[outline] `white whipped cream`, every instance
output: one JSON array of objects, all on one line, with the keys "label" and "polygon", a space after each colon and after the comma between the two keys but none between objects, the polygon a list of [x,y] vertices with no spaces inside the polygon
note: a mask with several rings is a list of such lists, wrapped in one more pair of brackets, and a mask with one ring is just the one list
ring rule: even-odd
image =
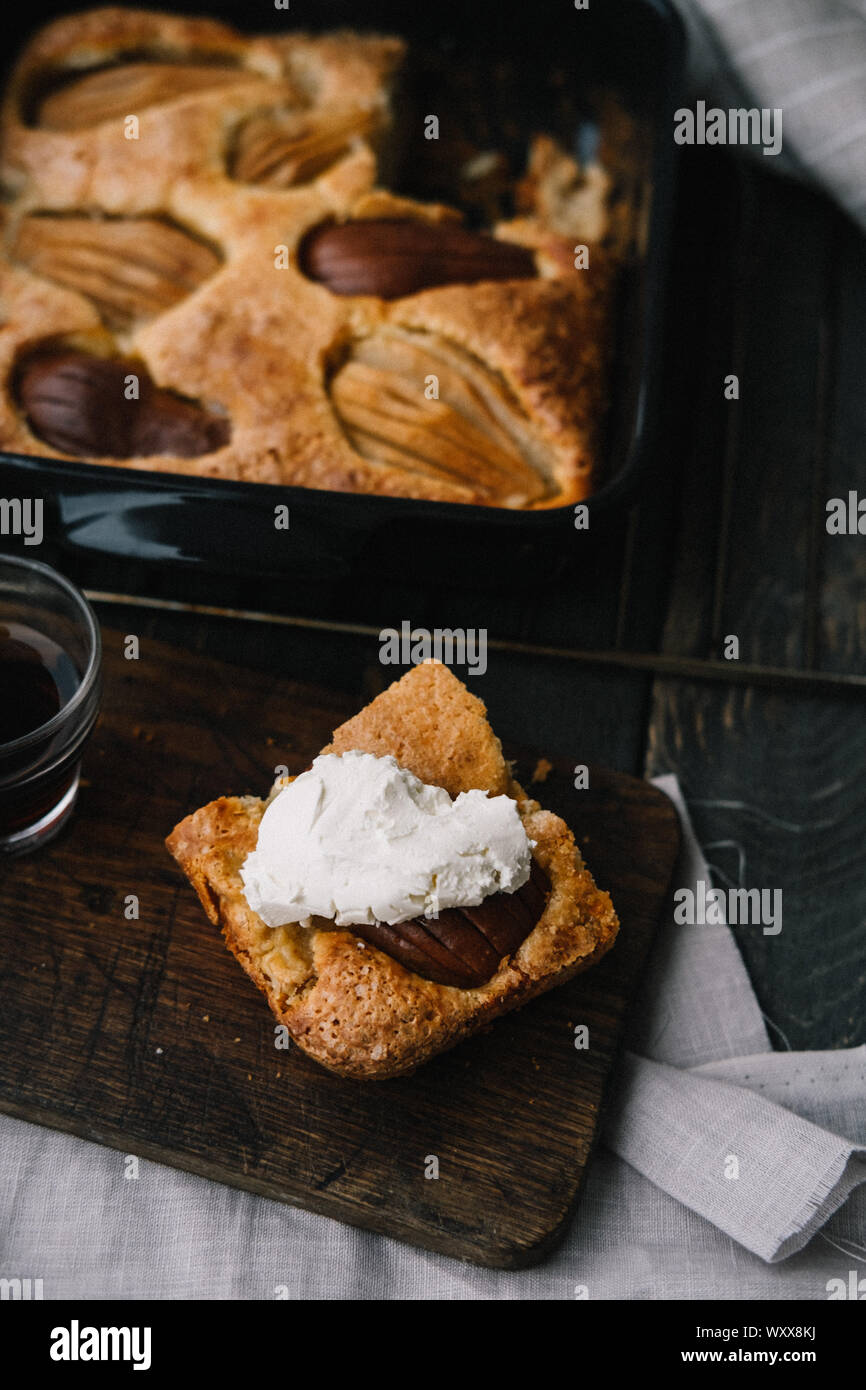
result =
[{"label": "white whipped cream", "polygon": [[282,789],[264,813],[255,850],[249,854],[240,870],[248,905],[271,927],[295,922],[310,926],[312,917],[333,919],[337,925],[397,923],[460,906],[476,906],[491,893],[518,891],[529,878],[532,842],[528,839],[514,801],[506,796],[488,797],[481,789],[460,793],[454,802],[445,789],[424,784],[390,757],[354,751],[317,757],[311,768]]}]

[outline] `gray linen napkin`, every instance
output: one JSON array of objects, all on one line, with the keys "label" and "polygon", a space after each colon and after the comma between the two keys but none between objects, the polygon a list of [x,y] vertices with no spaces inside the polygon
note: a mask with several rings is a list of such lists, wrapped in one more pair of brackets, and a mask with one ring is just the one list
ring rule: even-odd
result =
[{"label": "gray linen napkin", "polygon": [[[659,1186],[765,1260],[779,1260],[801,1248],[866,1176],[866,1149],[779,1105],[762,1061],[773,1054],[760,1011],[731,932],[726,925],[677,925],[670,919],[657,942],[631,1034],[631,1043],[642,1055],[627,1054],[620,1072],[617,1095],[605,1128],[606,1141],[617,1154]],[[697,845],[675,777],[662,777],[655,782],[677,805],[685,835],[674,888],[710,883],[710,873]],[[837,1054],[789,1054],[775,1063],[784,1094],[784,1072],[810,1058],[825,1082],[839,1075]],[[866,1074],[860,1069],[860,1105],[866,1112]]]},{"label": "gray linen napkin", "polygon": [[763,165],[808,177],[825,188],[862,227],[866,227],[866,0],[674,0],[686,23],[690,44],[690,70],[694,94],[719,107],[782,109],[783,143],[779,157],[760,157]]},{"label": "gray linen napkin", "polygon": [[[726,927],[675,927],[672,922],[661,930],[631,1040],[648,1055],[626,1057],[608,1124],[607,1139],[627,1160],[600,1146],[592,1159],[576,1220],[559,1250],[535,1269],[510,1273],[480,1270],[142,1160],[137,1181],[126,1180],[123,1154],[0,1116],[0,1277],[42,1279],[45,1298],[562,1299],[828,1299],[866,1292],[866,1183],[866,1164],[851,1154],[866,1142],[866,1047],[830,1053],[773,1053],[733,938]],[[673,777],[658,780],[683,813],[684,851],[675,878],[680,886],[708,876]],[[739,1178],[723,1176],[731,1154],[738,1159]]]}]

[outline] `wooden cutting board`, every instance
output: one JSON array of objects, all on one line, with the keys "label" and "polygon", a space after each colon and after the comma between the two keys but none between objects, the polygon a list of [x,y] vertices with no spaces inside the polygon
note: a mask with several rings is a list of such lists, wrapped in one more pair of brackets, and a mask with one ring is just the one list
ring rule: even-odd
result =
[{"label": "wooden cutting board", "polygon": [[[86,756],[84,784],[75,817],[55,843],[31,857],[0,863],[0,1110],[466,1260],[500,1268],[537,1262],[563,1233],[576,1200],[626,1013],[665,898],[678,847],[679,827],[671,802],[647,783],[601,768],[590,769],[590,790],[574,791],[571,766],[556,765],[534,794],[571,823],[599,884],[610,890],[623,923],[618,942],[602,964],[403,1079],[365,1083],[339,1080],[296,1050],[276,1051],[274,1021],[264,1001],[230,956],[162,842],[184,814],[222,793],[266,793],[278,762],[300,772],[353,708],[345,698],[304,684],[231,667],[186,650],[144,641],[137,662],[123,659],[121,633],[105,628],[105,690],[102,716]],[[518,759],[518,777],[527,786],[535,769],[535,757]],[[589,1028],[589,1049],[574,1047],[579,1024]]]}]

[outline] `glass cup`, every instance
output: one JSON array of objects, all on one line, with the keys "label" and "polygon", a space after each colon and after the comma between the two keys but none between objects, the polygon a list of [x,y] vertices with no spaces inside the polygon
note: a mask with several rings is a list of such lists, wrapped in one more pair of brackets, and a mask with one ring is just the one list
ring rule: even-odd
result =
[{"label": "glass cup", "polygon": [[101,640],[98,622],[82,594],[60,574],[38,561],[0,555],[0,853],[19,854],[37,849],[55,836],[71,814],[77,797],[82,750],[97,718],[101,691]]}]

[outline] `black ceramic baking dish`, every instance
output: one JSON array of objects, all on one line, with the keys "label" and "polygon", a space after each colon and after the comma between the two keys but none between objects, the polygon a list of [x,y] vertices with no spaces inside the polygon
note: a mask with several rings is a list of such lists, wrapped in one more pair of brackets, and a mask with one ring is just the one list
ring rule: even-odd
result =
[{"label": "black ceramic baking dish", "polygon": [[[598,142],[598,106],[611,99],[635,119],[642,138],[627,153],[629,187],[640,190],[643,209],[635,256],[621,280],[607,432],[598,487],[588,503],[590,520],[633,499],[650,462],[660,385],[660,354],[673,178],[672,111],[676,108],[684,48],[681,24],[666,0],[596,0],[585,10],[568,0],[544,0],[512,7],[489,0],[409,6],[402,0],[291,0],[290,9],[255,9],[234,2],[207,6],[206,13],[251,31],[300,29],[314,32],[343,27],[401,34],[421,59],[405,90],[416,111],[449,111],[462,100],[482,139],[526,148],[531,132],[548,128],[584,155]],[[356,566],[386,570],[396,565],[447,567],[451,577],[506,582],[534,564],[551,573],[553,555],[581,544],[572,506],[531,512],[215,480],[0,453],[0,496],[44,499],[46,536],[67,550],[178,566],[178,597],[183,597],[182,567],[199,566],[217,575],[311,577],[320,565],[344,576]],[[35,29],[73,5],[35,4],[6,21],[6,52],[12,56]],[[424,197],[425,173],[416,162],[391,187]],[[272,519],[278,502],[289,505],[290,530],[275,530]],[[204,6],[180,3],[171,9],[194,14]]]}]

